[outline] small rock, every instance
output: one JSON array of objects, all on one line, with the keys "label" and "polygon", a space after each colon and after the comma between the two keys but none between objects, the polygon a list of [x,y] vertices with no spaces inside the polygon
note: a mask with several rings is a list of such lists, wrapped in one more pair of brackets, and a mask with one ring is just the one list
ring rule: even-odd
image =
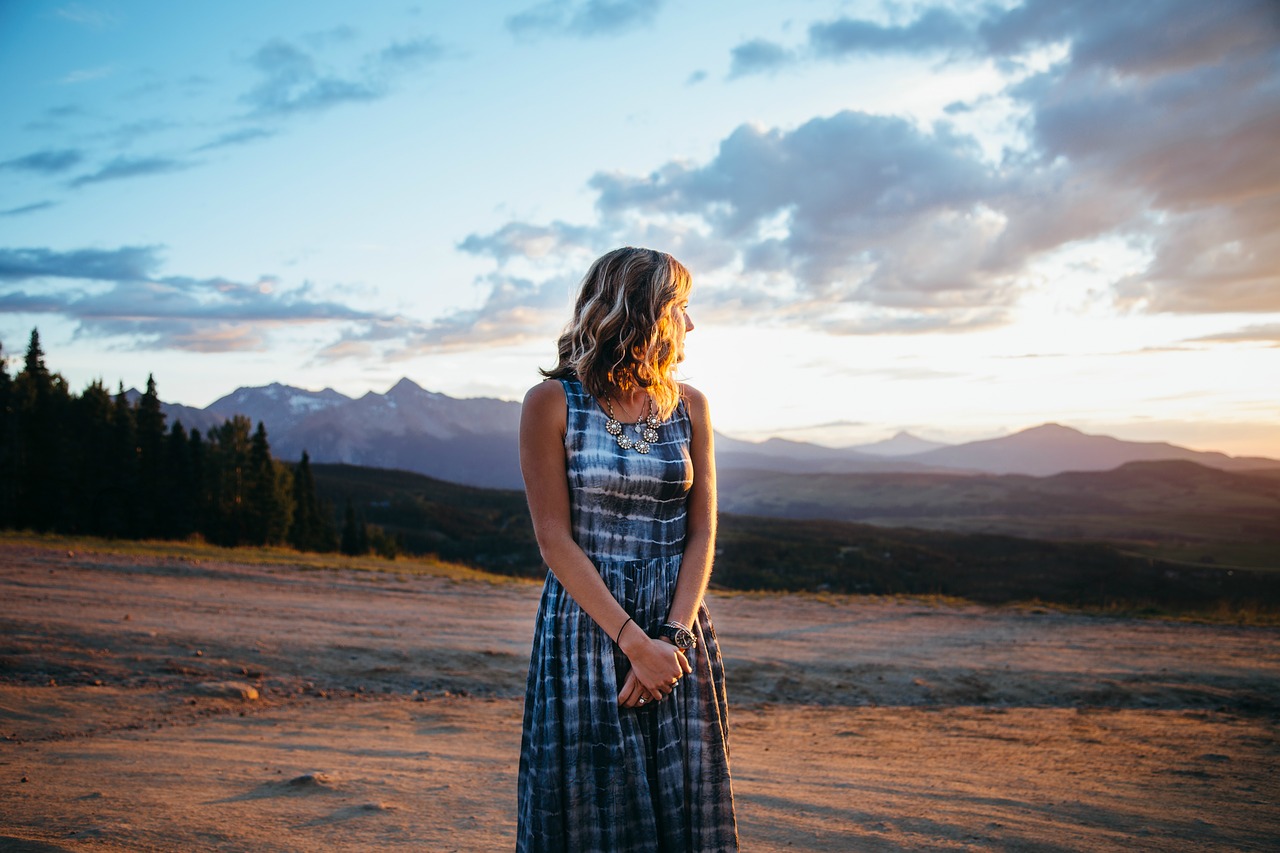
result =
[{"label": "small rock", "polygon": [[126,613],[123,617],[122,621],[131,621],[131,615]]},{"label": "small rock", "polygon": [[197,650],[193,653],[195,657],[203,657],[204,653],[202,650]]},{"label": "small rock", "polygon": [[336,781],[335,777],[331,774],[318,771],[301,775],[290,779],[286,784],[293,787],[302,788],[320,788],[331,787]]},{"label": "small rock", "polygon": [[246,701],[255,701],[260,697],[257,689],[251,685],[242,682],[228,681],[222,682],[207,682],[196,685],[195,691],[203,695],[224,698],[240,699]]},{"label": "small rock", "polygon": [[26,774],[21,777],[21,783],[25,783],[24,784],[29,782],[29,778]]}]

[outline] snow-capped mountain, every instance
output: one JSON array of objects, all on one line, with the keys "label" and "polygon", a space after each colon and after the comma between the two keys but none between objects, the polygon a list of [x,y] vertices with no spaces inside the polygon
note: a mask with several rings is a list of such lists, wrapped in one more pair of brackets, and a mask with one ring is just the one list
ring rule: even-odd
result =
[{"label": "snow-capped mountain", "polygon": [[228,419],[236,414],[244,415],[256,424],[261,420],[266,426],[270,436],[285,432],[316,413],[351,402],[351,398],[329,388],[316,392],[276,383],[265,386],[240,388],[214,402],[204,410]]},{"label": "snow-capped mountain", "polygon": [[472,485],[508,488],[522,488],[516,439],[520,408],[518,403],[488,398],[460,399],[426,390],[405,377],[384,394],[370,392],[355,400],[329,388],[316,392],[275,383],[265,386],[240,388],[210,405],[207,410],[224,420],[238,413],[266,425],[274,456],[296,461],[304,450],[315,463],[344,463],[405,470]]},{"label": "snow-capped mountain", "polygon": [[[305,449],[316,463],[345,463],[410,471],[474,486],[522,489],[517,443],[520,403],[489,398],[460,399],[426,390],[406,377],[382,394],[371,392],[355,400],[330,389],[311,391],[280,384],[241,388],[202,410],[165,406],[169,418],[204,430],[238,413],[265,424],[276,457],[296,461]],[[794,474],[876,472],[933,472],[1050,475],[1065,471],[1099,471],[1140,460],[1183,459],[1218,469],[1243,470],[1280,467],[1280,461],[1196,451],[1165,443],[1124,441],[1107,436],[1091,435],[1058,424],[1046,424],[997,439],[931,447],[929,443],[903,432],[886,442],[840,449],[776,439],[755,443],[717,435],[717,462],[724,472],[767,471]]]}]

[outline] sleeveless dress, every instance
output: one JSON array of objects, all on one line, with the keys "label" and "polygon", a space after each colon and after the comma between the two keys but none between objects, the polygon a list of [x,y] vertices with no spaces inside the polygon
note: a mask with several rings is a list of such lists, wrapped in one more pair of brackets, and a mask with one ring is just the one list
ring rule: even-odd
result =
[{"label": "sleeveless dress", "polygon": [[[537,617],[525,702],[519,777],[517,852],[650,853],[737,851],[738,844],[729,773],[725,690],[721,657],[705,602],[692,628],[698,643],[689,655],[693,670],[666,699],[637,708],[621,708],[617,700],[629,662],[608,634],[587,615],[548,570]],[[667,619],[686,540],[686,503],[694,474],[689,451],[691,426],[684,402],[660,429],[648,455],[621,449],[605,428],[605,411],[576,379],[562,380],[568,405],[565,447],[573,534],[623,608],[652,637]]]}]

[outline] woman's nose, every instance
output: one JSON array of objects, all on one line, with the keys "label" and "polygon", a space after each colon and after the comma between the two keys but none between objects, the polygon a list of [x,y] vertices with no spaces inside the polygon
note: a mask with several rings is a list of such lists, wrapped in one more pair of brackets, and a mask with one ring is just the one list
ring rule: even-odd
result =
[{"label": "woman's nose", "polygon": [[686,311],[683,315],[686,333],[693,330],[695,326],[691,318]]}]

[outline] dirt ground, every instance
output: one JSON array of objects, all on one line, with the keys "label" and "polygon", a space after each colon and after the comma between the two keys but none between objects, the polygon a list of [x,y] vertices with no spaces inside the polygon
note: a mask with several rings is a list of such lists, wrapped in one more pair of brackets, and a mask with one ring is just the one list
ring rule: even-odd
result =
[{"label": "dirt ground", "polygon": [[[130,557],[0,542],[0,851],[242,851],[511,850],[522,693],[538,589],[537,585],[160,557]],[[712,594],[710,603],[728,669],[734,781],[743,850],[1235,851],[1280,849],[1280,630],[857,598]]]}]

